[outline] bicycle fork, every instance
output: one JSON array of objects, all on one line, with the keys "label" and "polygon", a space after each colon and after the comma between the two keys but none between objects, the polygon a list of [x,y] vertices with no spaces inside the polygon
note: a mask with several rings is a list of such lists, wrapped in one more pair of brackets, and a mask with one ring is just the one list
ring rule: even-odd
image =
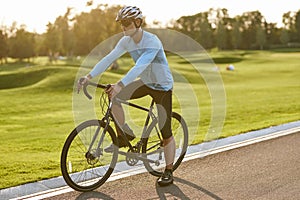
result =
[{"label": "bicycle fork", "polygon": [[101,125],[97,128],[94,134],[91,142],[88,149],[87,154],[86,152],[85,156],[88,160],[92,160],[97,158],[103,155],[103,149],[99,147],[103,144],[104,138],[109,125],[109,118],[108,118],[105,124],[105,126],[102,132],[101,133],[100,139],[97,145],[95,152],[92,152],[92,149],[99,135],[101,129]]}]

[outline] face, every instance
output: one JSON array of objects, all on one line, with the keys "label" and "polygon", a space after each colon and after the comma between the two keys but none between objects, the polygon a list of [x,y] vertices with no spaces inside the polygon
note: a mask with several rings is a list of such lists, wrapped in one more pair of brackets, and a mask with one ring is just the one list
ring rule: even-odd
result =
[{"label": "face", "polygon": [[132,34],[136,31],[136,28],[134,22],[131,20],[123,20],[121,21],[121,25],[124,35],[126,36],[130,36]]}]

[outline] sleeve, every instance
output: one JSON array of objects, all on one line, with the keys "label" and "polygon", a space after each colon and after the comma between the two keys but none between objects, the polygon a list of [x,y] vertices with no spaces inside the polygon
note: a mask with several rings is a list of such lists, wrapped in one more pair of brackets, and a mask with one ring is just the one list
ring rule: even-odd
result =
[{"label": "sleeve", "polygon": [[144,52],[138,59],[136,62],[135,66],[131,68],[128,72],[122,79],[121,81],[125,86],[136,79],[148,66],[152,63],[161,47],[161,44],[156,40],[157,41],[153,40],[152,39],[151,44],[149,40],[149,45]]},{"label": "sleeve", "polygon": [[124,39],[121,39],[118,43],[113,50],[97,63],[94,67],[90,72],[89,74],[93,77],[94,77],[102,73],[117,59],[123,55],[126,51],[124,44]]},{"label": "sleeve", "polygon": [[136,65],[129,70],[127,74],[123,77],[121,81],[125,86],[136,79],[147,67],[148,66],[151,64],[158,52],[158,49],[147,49],[139,58],[136,63]]}]

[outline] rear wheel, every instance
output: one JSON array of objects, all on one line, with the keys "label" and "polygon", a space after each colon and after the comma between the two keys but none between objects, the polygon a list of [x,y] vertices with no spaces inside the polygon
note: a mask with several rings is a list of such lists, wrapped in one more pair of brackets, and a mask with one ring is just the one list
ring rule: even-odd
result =
[{"label": "rear wheel", "polygon": [[94,190],[103,184],[109,177],[113,171],[117,161],[118,155],[118,148],[114,148],[113,152],[107,153],[103,149],[112,143],[116,144],[116,137],[112,128],[108,125],[105,131],[106,123],[100,120],[90,120],[84,122],[75,128],[68,137],[64,145],[61,156],[61,169],[63,177],[68,185],[74,189],[82,192]]},{"label": "rear wheel", "polygon": [[[147,131],[147,138],[143,141],[142,152],[149,160],[143,161],[146,168],[152,175],[157,176],[161,176],[164,170],[165,164],[165,159],[163,147],[161,134],[158,127],[158,123],[152,123],[149,127]],[[175,158],[173,166],[173,171],[175,171],[178,167],[182,161],[184,157],[187,150],[188,142],[188,129],[186,123],[182,117],[177,113],[173,112],[171,122],[172,133],[175,140],[176,146],[176,151]]]}]

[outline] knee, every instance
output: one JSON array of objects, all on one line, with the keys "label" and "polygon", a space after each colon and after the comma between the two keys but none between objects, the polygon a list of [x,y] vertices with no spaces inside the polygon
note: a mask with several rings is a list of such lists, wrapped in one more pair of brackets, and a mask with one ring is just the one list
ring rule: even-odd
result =
[{"label": "knee", "polygon": [[114,98],[113,100],[112,98],[112,106],[113,108],[117,108],[122,107],[121,103]]},{"label": "knee", "polygon": [[163,139],[163,145],[165,146],[174,141],[174,137],[171,135],[170,137],[166,138]]}]

